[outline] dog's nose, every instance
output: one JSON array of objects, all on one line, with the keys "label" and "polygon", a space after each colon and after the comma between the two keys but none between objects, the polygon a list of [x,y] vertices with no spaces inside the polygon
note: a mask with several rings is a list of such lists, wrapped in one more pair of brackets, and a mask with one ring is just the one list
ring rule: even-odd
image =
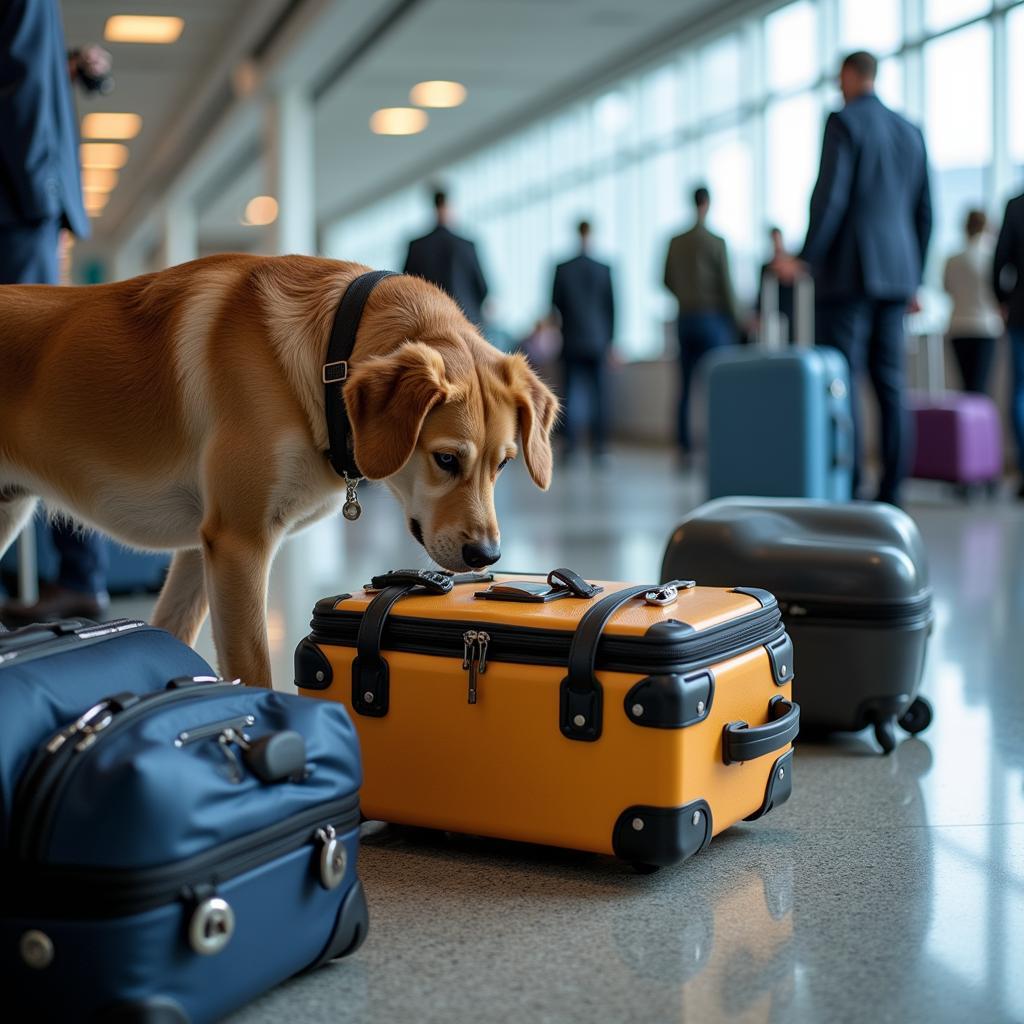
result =
[{"label": "dog's nose", "polygon": [[467,543],[463,545],[462,556],[465,563],[474,569],[486,567],[498,561],[500,557],[500,548],[496,545],[485,543]]}]

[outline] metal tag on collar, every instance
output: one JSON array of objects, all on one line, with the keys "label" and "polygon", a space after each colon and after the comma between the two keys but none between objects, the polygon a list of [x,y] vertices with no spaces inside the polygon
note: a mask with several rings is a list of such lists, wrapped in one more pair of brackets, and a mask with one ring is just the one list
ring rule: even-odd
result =
[{"label": "metal tag on collar", "polygon": [[344,518],[349,521],[355,521],[360,518],[362,511],[361,505],[358,499],[357,490],[359,484],[362,478],[351,478],[346,473],[344,477],[346,486],[346,499],[342,511]]}]

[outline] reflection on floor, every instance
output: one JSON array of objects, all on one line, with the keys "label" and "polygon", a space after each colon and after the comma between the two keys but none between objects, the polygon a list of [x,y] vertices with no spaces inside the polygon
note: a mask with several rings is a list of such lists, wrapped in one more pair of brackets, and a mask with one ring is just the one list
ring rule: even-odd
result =
[{"label": "reflection on floor", "polygon": [[[237,1024],[292,1020],[344,1022],[439,1021],[659,1022],[668,1021],[1024,1021],[1024,504],[959,504],[923,484],[909,505],[929,544],[937,615],[924,688],[937,712],[932,728],[883,759],[867,734],[798,749],[793,798],[759,822],[743,824],[716,838],[706,852],[676,868],[642,878],[608,859],[368,824],[360,866],[371,904],[371,938],[355,958],[292,982],[236,1015]],[[498,486],[505,567],[539,570],[566,564],[588,575],[643,581],[656,579],[664,541],[679,515],[701,501],[699,485],[673,470],[668,456],[618,451],[609,467],[575,466],[559,475],[550,493],[540,494],[517,468]],[[329,522],[290,542],[276,565],[270,594],[276,685],[289,687],[291,648],[304,633],[315,598],[361,584],[380,568],[425,563],[389,495],[368,493],[360,523]]]}]

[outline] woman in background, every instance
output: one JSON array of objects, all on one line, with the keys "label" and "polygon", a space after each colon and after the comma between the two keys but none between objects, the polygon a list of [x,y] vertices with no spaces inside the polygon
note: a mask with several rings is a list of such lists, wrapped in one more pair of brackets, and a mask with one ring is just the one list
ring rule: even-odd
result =
[{"label": "woman in background", "polygon": [[949,332],[955,356],[960,369],[964,390],[986,394],[997,339],[1004,333],[1004,325],[991,284],[992,250],[986,235],[986,214],[980,210],[970,210],[966,220],[967,245],[963,251],[949,258],[944,270],[944,288],[954,301]]}]

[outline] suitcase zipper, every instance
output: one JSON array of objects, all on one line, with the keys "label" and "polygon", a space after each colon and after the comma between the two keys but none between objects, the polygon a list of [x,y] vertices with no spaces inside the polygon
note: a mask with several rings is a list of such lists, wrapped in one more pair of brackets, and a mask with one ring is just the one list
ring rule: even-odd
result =
[{"label": "suitcase zipper", "polygon": [[470,629],[463,633],[463,670],[468,671],[468,703],[474,706],[477,702],[477,686],[478,676],[486,673],[487,653],[490,640],[489,632]]},{"label": "suitcase zipper", "polygon": [[[609,671],[640,672],[669,672],[699,667],[740,654],[774,640],[784,633],[779,607],[775,604],[753,611],[729,623],[674,640],[663,637],[626,637],[602,636],[597,649],[597,668]],[[435,621],[391,614],[385,625],[381,649],[449,657],[461,646],[464,671],[472,672],[473,652],[479,650],[479,643],[467,639],[473,632],[479,637],[479,624]],[[516,663],[565,666],[574,633],[567,631],[528,629],[489,624],[483,659],[485,668],[488,660]],[[314,613],[310,640],[321,645],[355,646],[362,614],[354,612]]]},{"label": "suitcase zipper", "polygon": [[96,748],[100,740],[115,735],[138,718],[172,704],[230,692],[238,686],[235,682],[164,691],[144,697],[122,710],[118,709],[116,701],[108,700],[100,702],[69,726],[54,735],[44,746],[42,756],[32,764],[23,776],[15,797],[12,832],[15,849],[23,861],[42,860],[56,809],[71,778]]},{"label": "suitcase zipper", "polygon": [[140,620],[122,618],[99,624],[78,627],[58,635],[49,635],[41,634],[38,640],[25,646],[3,652],[3,638],[0,638],[0,667],[15,661],[20,664],[58,652],[72,643],[77,647],[88,646],[128,631],[143,628],[152,628],[146,623]]},{"label": "suitcase zipper", "polygon": [[932,617],[930,592],[907,601],[886,601],[865,603],[817,598],[806,600],[798,598],[779,598],[779,605],[782,613],[795,623],[809,621],[840,625],[845,623],[890,628],[909,628],[927,623]]},{"label": "suitcase zipper", "polygon": [[[17,887],[5,894],[4,905],[17,902],[27,913],[78,917],[93,916],[107,918],[140,913],[181,900],[188,900],[192,892],[210,884],[215,886],[304,847],[320,845],[322,854],[331,840],[358,828],[360,817],[357,793],[304,810],[257,832],[235,838],[176,863],[144,868],[100,868],[37,864],[19,865]],[[12,876],[8,874],[7,885],[11,885]]]}]

